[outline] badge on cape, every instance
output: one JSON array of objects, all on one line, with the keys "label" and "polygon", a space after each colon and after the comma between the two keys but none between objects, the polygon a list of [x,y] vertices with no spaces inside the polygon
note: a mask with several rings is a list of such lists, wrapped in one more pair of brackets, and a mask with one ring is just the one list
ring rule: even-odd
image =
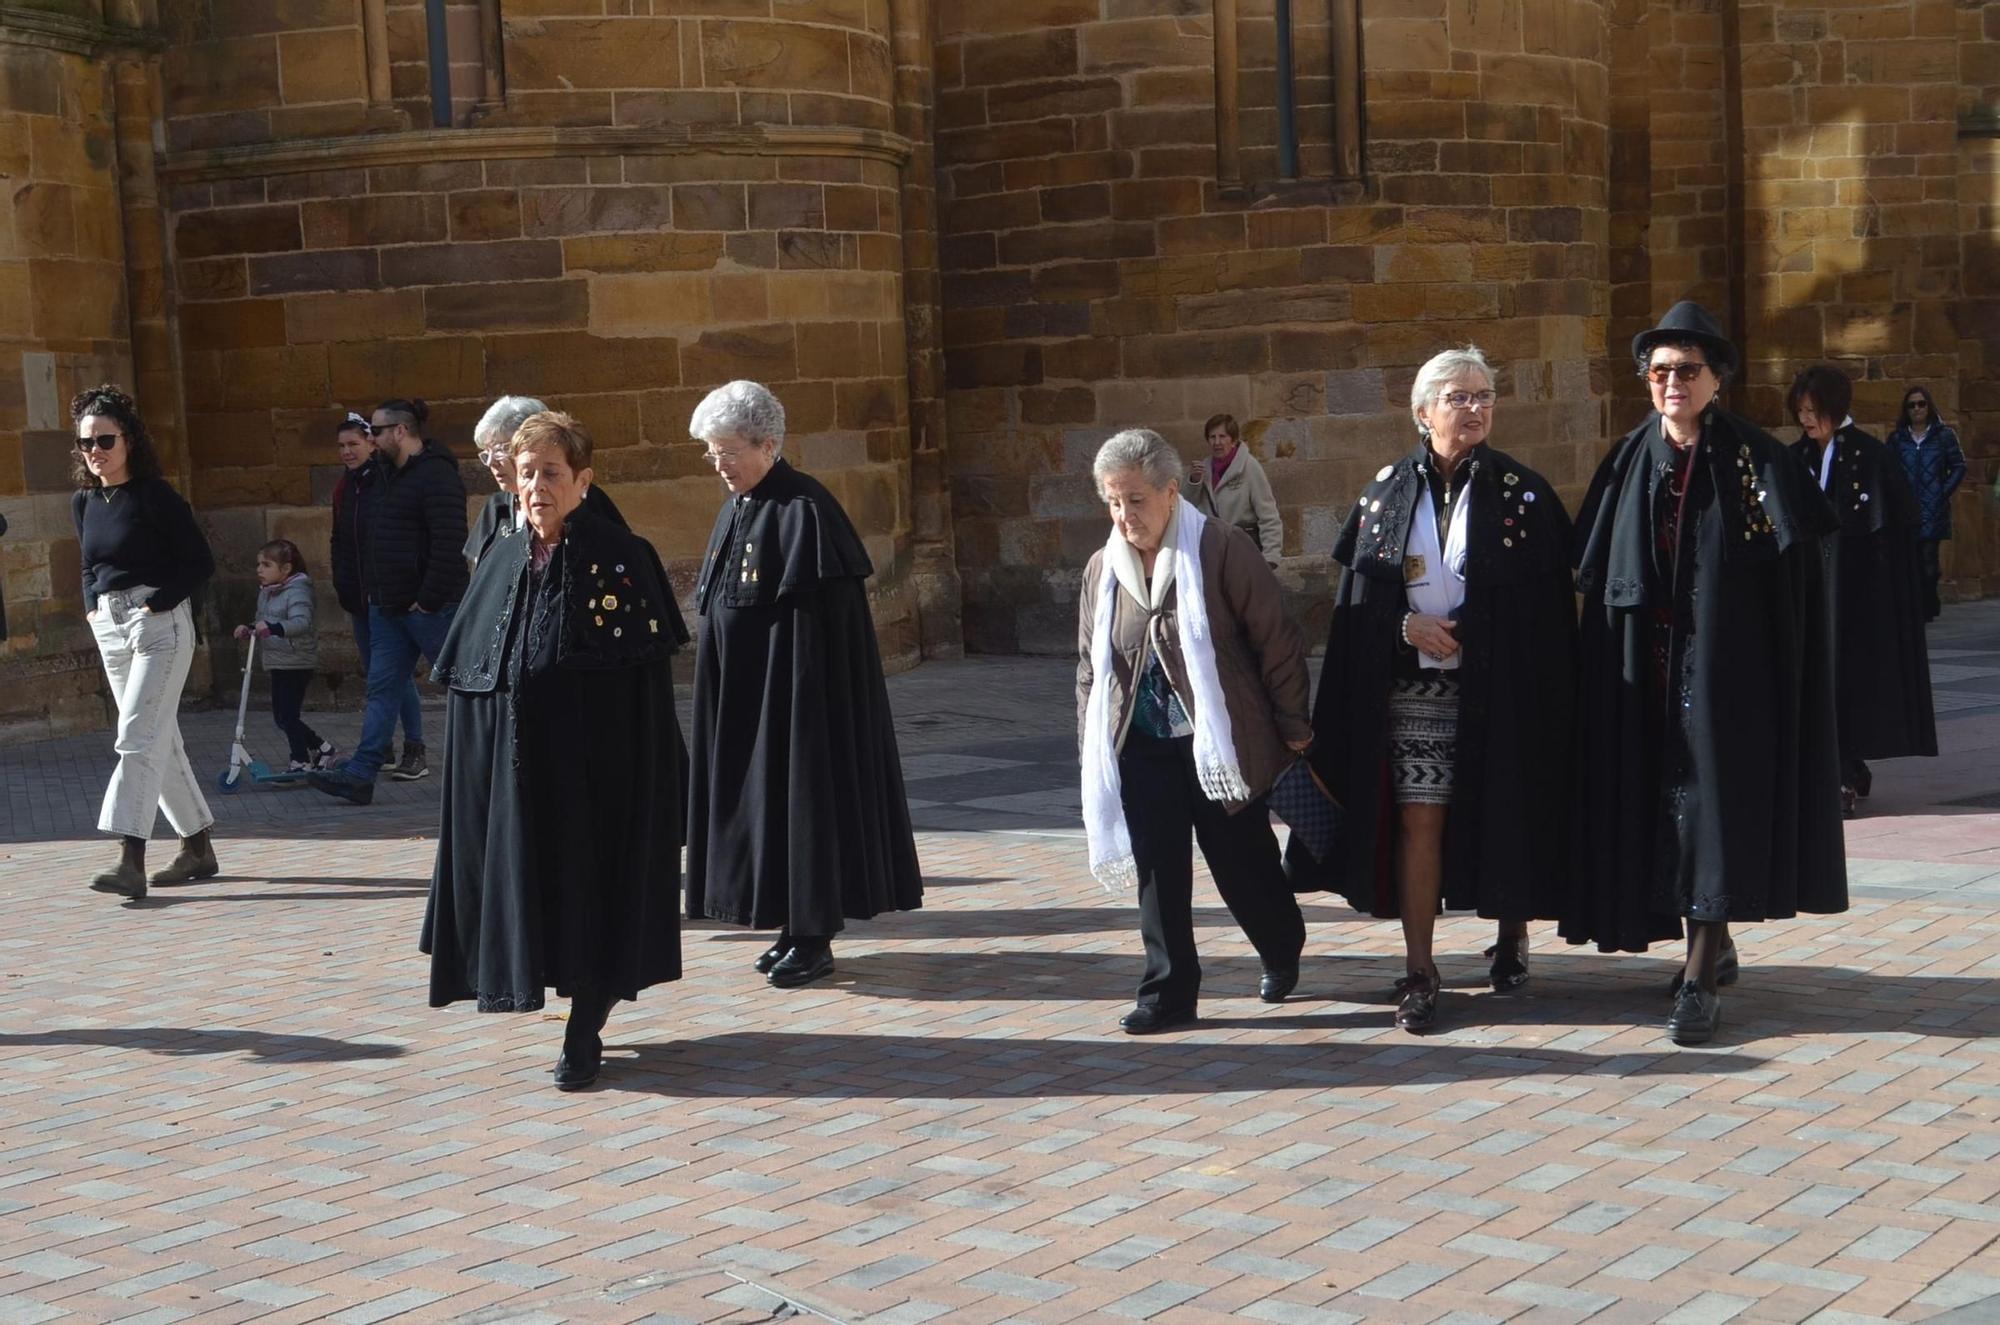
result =
[{"label": "badge on cape", "polygon": [[1425,579],[1427,574],[1427,558],[1421,554],[1413,554],[1405,557],[1404,568],[1406,583],[1417,583]]}]

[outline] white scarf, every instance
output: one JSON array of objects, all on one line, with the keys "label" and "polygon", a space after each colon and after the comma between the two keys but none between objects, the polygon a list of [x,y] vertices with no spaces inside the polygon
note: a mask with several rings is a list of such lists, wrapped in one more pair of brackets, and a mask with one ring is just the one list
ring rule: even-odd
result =
[{"label": "white scarf", "polygon": [[[1166,595],[1178,580],[1176,622],[1181,652],[1193,690],[1194,756],[1204,795],[1217,802],[1248,801],[1252,795],[1238,764],[1231,725],[1217,670],[1199,549],[1205,517],[1184,498],[1178,498],[1155,563],[1151,586],[1145,584],[1140,556],[1114,528],[1106,544],[1103,579],[1090,639],[1093,684],[1086,708],[1082,768],[1082,802],[1092,874],[1111,892],[1134,884],[1138,877],[1121,798],[1118,759],[1119,733],[1113,733],[1109,695],[1116,657],[1111,634],[1120,585],[1152,615],[1164,609]],[[1142,682],[1142,671],[1131,678],[1135,688]]]},{"label": "white scarf", "polygon": [[[1441,550],[1435,508],[1427,490],[1419,492],[1405,553],[1406,596],[1411,611],[1446,618],[1464,602],[1466,590],[1467,537],[1474,484],[1469,474]],[[1420,667],[1443,670],[1456,669],[1461,663],[1460,653],[1441,658],[1419,651]]]}]

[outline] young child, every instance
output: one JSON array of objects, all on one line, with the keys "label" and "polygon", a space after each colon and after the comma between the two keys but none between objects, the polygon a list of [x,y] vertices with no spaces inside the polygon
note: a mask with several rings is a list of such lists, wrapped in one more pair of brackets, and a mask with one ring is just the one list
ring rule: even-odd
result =
[{"label": "young child", "polygon": [[337,760],[335,747],[321,739],[301,718],[303,699],[318,659],[313,587],[296,544],[280,538],[259,549],[256,572],[260,587],[254,624],[237,627],[234,633],[239,640],[257,636],[259,653],[270,680],[273,718],[289,742],[291,772],[332,766]]}]

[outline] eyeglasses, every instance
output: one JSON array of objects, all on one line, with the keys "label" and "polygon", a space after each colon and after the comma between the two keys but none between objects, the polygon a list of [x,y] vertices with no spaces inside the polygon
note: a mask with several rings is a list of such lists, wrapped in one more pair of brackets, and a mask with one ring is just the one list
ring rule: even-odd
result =
[{"label": "eyeglasses", "polygon": [[1695,362],[1650,365],[1640,374],[1657,384],[1665,384],[1670,377],[1683,383],[1693,382],[1709,366],[1705,363]]},{"label": "eyeglasses", "polygon": [[123,434],[114,432],[78,438],[75,447],[76,451],[83,452],[93,447],[102,451],[111,451],[122,440]]},{"label": "eyeglasses", "polygon": [[1905,402],[1904,408],[1911,411],[1928,410],[1928,404],[1922,400],[1918,399]]},{"label": "eyeglasses", "polygon": [[745,449],[722,451],[710,449],[705,449],[702,453],[704,459],[713,466],[738,462],[745,453]]},{"label": "eyeglasses", "polygon": [[505,447],[495,447],[479,448],[475,454],[482,465],[492,465],[496,459],[506,458],[508,453]]},{"label": "eyeglasses", "polygon": [[1440,394],[1439,400],[1451,408],[1462,410],[1473,408],[1492,409],[1497,401],[1497,392],[1489,389],[1476,392],[1454,391]]}]

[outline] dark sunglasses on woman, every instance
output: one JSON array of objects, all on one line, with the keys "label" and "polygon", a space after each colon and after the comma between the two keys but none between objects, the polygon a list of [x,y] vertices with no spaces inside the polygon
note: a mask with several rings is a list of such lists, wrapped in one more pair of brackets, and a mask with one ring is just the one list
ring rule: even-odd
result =
[{"label": "dark sunglasses on woman", "polygon": [[114,449],[122,438],[122,434],[115,433],[101,434],[89,437],[79,437],[76,442],[75,449],[80,452],[86,451],[94,447],[105,452]]}]

